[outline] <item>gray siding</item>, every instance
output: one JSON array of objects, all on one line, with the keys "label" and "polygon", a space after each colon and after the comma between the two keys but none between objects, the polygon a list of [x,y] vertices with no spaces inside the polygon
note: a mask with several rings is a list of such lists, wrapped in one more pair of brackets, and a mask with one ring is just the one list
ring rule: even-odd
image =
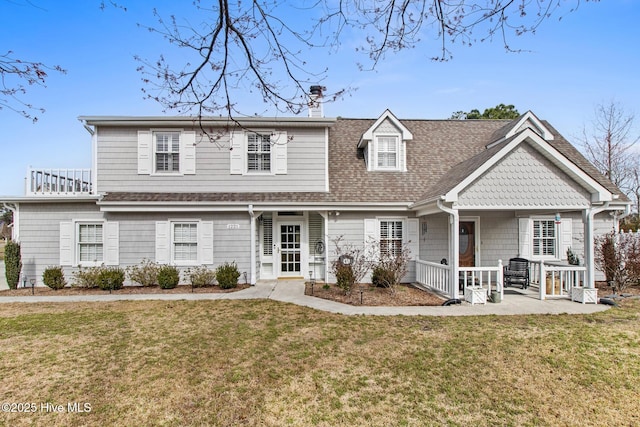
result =
[{"label": "gray siding", "polygon": [[97,168],[98,192],[212,192],[297,191],[325,191],[326,174],[325,165],[325,129],[286,129],[288,137],[293,137],[287,146],[288,171],[286,175],[230,175],[230,164],[229,137],[226,133],[217,144],[205,141],[196,145],[196,175],[172,176],[138,175],[138,128],[117,128],[99,127],[98,132],[98,163]]},{"label": "gray siding", "polygon": [[500,207],[523,208],[548,207],[552,209],[586,207],[590,205],[590,194],[556,166],[527,144],[523,144],[511,153],[461,193],[457,203],[458,207]]},{"label": "gray siding", "polygon": [[[247,213],[186,214],[142,213],[114,214],[103,215],[93,203],[74,203],[46,204],[21,204],[20,209],[20,237],[22,248],[23,273],[29,279],[36,277],[37,285],[42,285],[42,274],[45,268],[60,263],[60,222],[75,220],[98,220],[117,221],[119,225],[119,256],[120,266],[124,268],[140,263],[144,259],[155,260],[155,221],[198,219],[204,221],[213,221],[214,255],[214,264],[209,267],[214,268],[225,262],[236,262],[241,273],[246,272],[249,280],[250,270],[250,221]],[[73,280],[74,267],[65,267],[65,276],[70,284]],[[239,279],[244,282],[244,276]]]},{"label": "gray siding", "polygon": [[440,262],[444,257],[449,263],[449,246],[448,242],[449,224],[448,226],[449,216],[446,214],[438,214],[420,218],[421,224],[426,223],[427,230],[426,234],[420,236],[420,259],[432,262]]},{"label": "gray siding", "polygon": [[[412,213],[390,212],[382,212],[373,213],[369,212],[341,212],[339,216],[332,215],[329,219],[327,234],[327,259],[329,267],[336,258],[336,246],[334,242],[338,237],[343,237],[342,244],[352,244],[358,248],[365,248],[365,237],[364,220],[368,218],[373,219],[379,217],[396,217],[400,218],[411,217]],[[415,263],[410,261],[409,271],[402,281],[409,283],[415,281]],[[335,278],[329,271],[327,281],[335,284]],[[366,283],[371,281],[370,271],[362,281]]]},{"label": "gray siding", "polygon": [[[74,219],[101,220],[103,216],[94,203],[64,203],[20,204],[20,238],[23,268],[23,273],[28,279],[35,278],[38,285],[42,285],[42,275],[46,267],[59,265],[60,259],[60,222]],[[65,277],[69,283],[72,278],[72,269],[65,269]]]}]

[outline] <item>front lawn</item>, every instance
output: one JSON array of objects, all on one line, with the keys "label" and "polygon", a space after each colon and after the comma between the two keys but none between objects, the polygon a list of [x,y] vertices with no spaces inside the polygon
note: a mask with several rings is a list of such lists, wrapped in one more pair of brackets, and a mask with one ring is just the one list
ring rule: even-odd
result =
[{"label": "front lawn", "polygon": [[640,395],[640,301],[626,301],[623,308],[592,315],[568,315],[448,317],[406,317],[342,316],[269,300],[154,301],[103,303],[0,304],[0,402],[36,404],[36,413],[0,412],[0,425],[93,426],[167,425],[256,426],[414,426],[433,425],[486,426],[567,425],[594,426],[640,425],[637,403]]}]

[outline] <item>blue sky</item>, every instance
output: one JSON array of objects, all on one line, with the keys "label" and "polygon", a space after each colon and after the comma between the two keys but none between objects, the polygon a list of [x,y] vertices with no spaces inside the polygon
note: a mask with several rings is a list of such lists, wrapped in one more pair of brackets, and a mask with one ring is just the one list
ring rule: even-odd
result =
[{"label": "blue sky", "polygon": [[[515,105],[520,112],[531,110],[539,117],[547,120],[566,137],[573,141],[591,121],[595,105],[615,100],[628,112],[636,114],[636,133],[640,132],[640,29],[640,0],[608,0],[595,3],[582,1],[576,12],[546,21],[535,34],[511,38],[510,46],[527,52],[507,53],[500,42],[477,44],[472,47],[453,46],[453,60],[443,63],[429,60],[437,51],[437,43],[395,54],[388,54],[374,72],[359,71],[353,49],[358,41],[346,39],[340,51],[332,54],[317,51],[313,60],[330,68],[323,85],[332,91],[347,86],[356,88],[352,95],[325,106],[325,116],[378,117],[387,107],[399,118],[447,119],[454,111],[486,108],[502,103]],[[0,0],[0,51],[12,50],[17,57],[61,66],[69,71],[64,75],[51,73],[46,88],[30,87],[25,100],[46,109],[35,124],[6,109],[0,111],[1,140],[0,195],[23,196],[25,172],[29,166],[45,168],[91,168],[91,137],[76,118],[81,115],[164,115],[161,106],[143,98],[141,76],[135,69],[140,65],[132,58],[137,55],[153,60],[166,49],[166,41],[136,24],[154,25],[153,6],[164,16],[174,12],[196,24],[199,19],[191,13],[191,1],[154,1],[152,7],[145,1],[120,0],[127,8],[126,12],[113,8],[99,9],[100,0],[53,1],[37,0]],[[247,115],[264,111],[249,95],[239,97],[240,107]]]}]

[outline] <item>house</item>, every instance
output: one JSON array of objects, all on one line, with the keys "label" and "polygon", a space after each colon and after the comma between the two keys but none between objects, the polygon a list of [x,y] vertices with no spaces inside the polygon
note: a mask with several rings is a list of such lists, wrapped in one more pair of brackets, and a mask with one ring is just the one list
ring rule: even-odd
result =
[{"label": "house", "polygon": [[[233,122],[223,118],[153,117],[84,116],[79,118],[91,134],[93,161],[92,169],[29,169],[25,196],[1,198],[0,203],[14,211],[14,238],[22,243],[23,276],[40,278],[47,265],[63,265],[68,277],[77,266],[138,264],[145,258],[182,267],[205,264],[212,267],[234,260],[249,282],[286,277],[298,277],[332,281],[328,267],[334,258],[332,242],[340,235],[346,242],[362,245],[370,239],[386,241],[388,247],[408,243],[413,260],[405,282],[418,281],[457,298],[464,289],[458,283],[501,286],[502,263],[517,256],[532,260],[541,297],[564,293],[572,286],[593,287],[595,278],[593,237],[616,227],[618,218],[629,212],[630,201],[547,122],[528,112],[515,120],[400,120],[389,109],[374,119],[326,118],[320,102],[313,102],[308,117],[246,117]],[[579,267],[566,265],[568,247],[584,261]],[[544,277],[561,280],[561,290],[544,288]],[[321,91],[315,86],[313,95],[320,101]]]}]

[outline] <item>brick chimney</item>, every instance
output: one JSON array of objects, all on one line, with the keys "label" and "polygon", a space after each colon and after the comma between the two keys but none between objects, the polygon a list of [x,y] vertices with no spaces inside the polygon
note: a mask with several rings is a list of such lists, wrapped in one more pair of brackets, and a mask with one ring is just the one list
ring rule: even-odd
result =
[{"label": "brick chimney", "polygon": [[323,108],[323,91],[326,90],[326,87],[315,85],[310,87],[310,91],[308,107],[308,116],[312,118],[319,118],[324,117]]}]

